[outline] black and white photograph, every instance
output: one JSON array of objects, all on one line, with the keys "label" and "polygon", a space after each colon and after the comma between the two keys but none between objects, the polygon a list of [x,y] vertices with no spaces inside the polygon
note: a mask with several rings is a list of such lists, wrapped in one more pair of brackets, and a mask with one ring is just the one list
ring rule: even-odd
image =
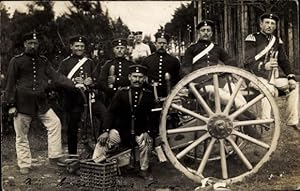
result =
[{"label": "black and white photograph", "polygon": [[83,0],[61,1],[38,0],[34,1],[0,1],[0,79],[1,169],[1,191],[74,191],[78,190],[95,191],[272,191],[300,190],[300,120],[299,83],[300,79],[299,34],[299,0],[203,0],[181,1],[91,1]]}]

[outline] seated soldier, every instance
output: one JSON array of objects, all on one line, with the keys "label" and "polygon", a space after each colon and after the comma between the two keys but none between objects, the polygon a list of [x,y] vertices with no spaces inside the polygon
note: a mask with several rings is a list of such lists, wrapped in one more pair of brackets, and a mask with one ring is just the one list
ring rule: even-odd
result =
[{"label": "seated soldier", "polygon": [[139,147],[140,167],[140,174],[144,179],[149,180],[153,179],[148,170],[150,153],[152,144],[152,140],[149,135],[151,130],[151,121],[149,118],[151,110],[154,106],[154,98],[151,92],[143,87],[145,80],[145,73],[147,68],[145,66],[137,65],[131,65],[128,77],[131,85],[127,87],[124,87],[118,90],[113,98],[104,121],[104,126],[105,132],[99,136],[98,141],[95,147],[93,158],[96,162],[100,158],[105,158],[109,149],[113,146],[121,142],[123,144],[132,148],[136,142]]}]

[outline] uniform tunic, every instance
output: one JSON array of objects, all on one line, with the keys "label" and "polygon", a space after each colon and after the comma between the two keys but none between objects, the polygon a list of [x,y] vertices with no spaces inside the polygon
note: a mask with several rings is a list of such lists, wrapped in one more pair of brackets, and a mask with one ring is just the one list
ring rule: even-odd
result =
[{"label": "uniform tunic", "polygon": [[[82,96],[78,93],[80,92],[72,91],[65,91],[66,103],[65,101],[67,111],[78,110],[82,110],[83,105],[83,101]],[[93,80],[93,78],[92,74],[95,66],[94,67],[94,62],[90,59],[88,57],[88,59],[74,74],[71,79],[75,82],[75,78],[78,77],[82,77],[80,78],[85,79],[90,76]],[[68,76],[69,72],[73,69],[73,67],[83,58],[75,55],[71,55],[63,60],[60,65],[58,71],[63,74],[63,75]]]},{"label": "uniform tunic", "polygon": [[[245,40],[245,54],[246,56],[245,61],[246,59],[245,65],[248,69],[258,76],[266,78],[268,78],[269,73],[270,72],[265,70],[264,65],[265,63],[269,61],[269,54],[270,52],[261,57],[259,60],[255,60],[255,56],[261,52],[269,43],[271,39],[271,35],[266,35],[260,32],[258,32],[248,35]],[[274,44],[270,51],[278,51],[278,64],[281,69],[285,75],[291,74],[292,73],[291,69],[290,64],[287,57],[282,40],[279,38],[277,36]]]},{"label": "uniform tunic", "polygon": [[[246,56],[245,63],[245,67],[259,77],[260,81],[266,86],[273,96],[277,96],[279,94],[278,89],[274,85],[269,83],[270,77],[272,71],[265,70],[265,65],[270,59],[270,53],[273,51],[278,51],[278,64],[279,74],[285,77],[288,75],[293,73],[289,62],[287,56],[285,52],[283,43],[281,39],[277,37],[274,44],[268,52],[258,60],[255,60],[255,56],[261,52],[269,43],[272,36],[264,34],[262,32],[259,32],[248,35],[245,40],[245,50]],[[287,125],[295,125],[299,124],[299,112],[298,105],[294,103],[299,103],[299,84],[298,82],[294,90],[289,91],[287,98],[286,114],[287,116]],[[261,118],[271,118],[271,106],[269,102],[266,98],[263,98],[261,104],[262,102],[262,114]]]},{"label": "uniform tunic", "polygon": [[16,107],[19,113],[21,113],[33,116],[33,115],[45,113],[51,107],[48,103],[46,94],[45,90],[49,87],[48,86],[51,79],[54,84],[70,87],[75,87],[71,80],[69,80],[55,71],[46,57],[38,55],[39,56],[34,56],[24,53],[19,55],[12,58],[9,65],[7,77],[7,87],[6,85],[7,99],[9,104]]},{"label": "uniform tunic", "polygon": [[[79,91],[75,89],[72,90],[65,90],[63,93],[64,102],[66,111],[68,116],[68,128],[67,132],[68,138],[68,146],[69,154],[77,154],[77,146],[78,132],[81,116],[81,112],[83,112],[84,106],[84,99]],[[94,62],[88,58],[86,62],[77,70],[71,78],[75,82],[75,77],[81,77],[83,80],[89,77],[93,78],[92,74],[94,69]],[[68,76],[69,73],[83,57],[80,57],[76,55],[71,55],[62,61],[60,65],[59,70],[63,75]],[[88,97],[88,95],[85,96]]]},{"label": "uniform tunic", "polygon": [[147,75],[149,79],[149,83],[157,82],[158,84],[158,96],[161,97],[165,97],[167,94],[167,86],[165,78],[165,73],[169,73],[171,77],[171,86],[174,86],[180,79],[180,63],[178,59],[166,53],[160,53],[156,52],[149,56],[144,59],[142,63],[143,65],[147,66],[148,70],[147,71]]},{"label": "uniform tunic", "polygon": [[[135,129],[135,135],[137,136],[143,133],[151,130],[152,123],[149,118],[150,116],[151,110],[154,106],[154,99],[153,95],[150,91],[146,89],[126,87],[123,87],[117,91],[113,99],[111,104],[108,109],[107,114],[104,121],[104,129],[115,129],[119,131],[122,141],[125,145],[129,146],[131,137],[131,118],[133,114],[135,117],[135,121],[134,125]],[[131,102],[130,99],[130,93],[131,95]]]},{"label": "uniform tunic", "polygon": [[[129,66],[133,64],[134,63],[124,58],[115,58],[115,59],[107,61],[104,65],[101,71],[100,77],[97,83],[97,85],[108,97],[112,97],[119,87],[124,87],[129,85],[130,83],[128,78],[129,70]],[[113,83],[113,88],[109,88],[108,85],[108,81],[109,71],[112,65],[113,66],[115,67],[115,71],[114,75],[116,76],[116,80],[114,84]]]},{"label": "uniform tunic", "polygon": [[186,51],[183,59],[182,66],[183,74],[186,75],[191,72],[201,68],[218,64],[221,60],[224,64],[229,65],[236,65],[235,60],[231,58],[225,50],[219,46],[215,44],[213,48],[205,55],[193,64],[193,58],[208,47],[212,41],[200,40],[197,43],[193,44],[189,47],[188,47]]}]

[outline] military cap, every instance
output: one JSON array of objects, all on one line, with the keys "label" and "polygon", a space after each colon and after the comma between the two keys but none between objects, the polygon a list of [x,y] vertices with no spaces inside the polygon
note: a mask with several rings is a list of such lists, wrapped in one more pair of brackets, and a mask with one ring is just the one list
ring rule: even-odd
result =
[{"label": "military cap", "polygon": [[70,44],[73,44],[75,42],[84,42],[82,43],[87,44],[87,38],[85,36],[81,35],[75,35],[77,36],[72,36],[69,40]]},{"label": "military cap", "polygon": [[116,38],[118,39],[114,39],[112,42],[112,45],[113,47],[118,46],[127,46],[127,44],[128,44],[126,39],[120,38]]},{"label": "military cap", "polygon": [[260,18],[261,21],[266,18],[275,20],[277,23],[279,20],[279,18],[276,14],[272,13],[265,13],[261,15]]},{"label": "military cap", "polygon": [[158,38],[163,38],[167,40],[168,42],[170,38],[170,37],[167,33],[163,32],[158,32],[154,35],[157,41]]},{"label": "military cap", "polygon": [[132,73],[141,73],[145,75],[146,75],[147,71],[147,67],[139,64],[137,64],[129,66],[129,72]]},{"label": "military cap", "polygon": [[136,30],[135,35],[142,35],[144,33],[141,31],[137,31]]},{"label": "military cap", "polygon": [[30,33],[26,33],[24,36],[23,34],[23,41],[29,40],[33,40],[37,39],[37,41],[40,37],[40,35],[36,32],[28,32]]},{"label": "military cap", "polygon": [[213,29],[214,25],[214,22],[210,20],[204,20],[200,22],[196,27],[196,28],[198,31],[201,27],[206,26],[211,26]]}]

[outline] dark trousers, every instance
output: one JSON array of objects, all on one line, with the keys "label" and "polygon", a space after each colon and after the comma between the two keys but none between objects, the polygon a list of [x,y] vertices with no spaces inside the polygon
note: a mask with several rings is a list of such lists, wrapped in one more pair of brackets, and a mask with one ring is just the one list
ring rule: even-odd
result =
[{"label": "dark trousers", "polygon": [[69,154],[77,154],[77,149],[78,135],[78,131],[81,118],[81,112],[75,111],[77,112],[71,111],[73,112],[69,112],[68,117],[68,128],[67,132],[68,146],[68,150]]}]

